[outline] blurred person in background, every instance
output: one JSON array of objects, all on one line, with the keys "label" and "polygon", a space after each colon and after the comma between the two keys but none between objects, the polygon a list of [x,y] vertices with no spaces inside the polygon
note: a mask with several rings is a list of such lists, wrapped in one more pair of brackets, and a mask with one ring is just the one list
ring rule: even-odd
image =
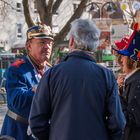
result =
[{"label": "blurred person in background", "polygon": [[124,71],[121,69],[123,68],[122,65],[122,60],[121,62],[122,55],[116,52],[116,50],[122,50],[127,47],[129,40],[129,36],[124,36],[121,41],[117,40],[114,41],[115,47],[116,48],[112,48],[113,51],[116,57],[117,64],[120,66],[120,70],[117,75],[116,77],[119,88],[119,95],[123,93],[124,84],[124,80],[126,75]]},{"label": "blurred person in background", "polygon": [[118,94],[118,87],[114,76],[112,72],[108,69],[100,65],[96,64],[95,59],[92,57],[98,45],[99,41],[100,31],[92,20],[77,19],[72,22],[71,27],[69,34],[69,46],[70,52],[63,60],[60,64],[54,66],[47,71],[44,75],[37,89],[37,93],[34,97],[33,100],[29,119],[32,132],[39,140],[57,140],[55,139],[64,140],[120,140],[122,135],[122,131],[125,125],[125,118],[122,112],[121,106]]},{"label": "blurred person in background", "polygon": [[43,73],[51,67],[51,66],[48,62],[51,54],[53,42],[53,37],[50,26],[44,25],[39,24],[32,27],[27,30],[27,40],[26,42],[27,56],[17,60],[8,68],[6,75],[6,87],[5,85],[7,96],[7,102],[8,110],[5,117],[2,128],[1,135],[8,135],[13,137],[17,140],[30,140],[34,139],[32,137],[27,135],[28,121],[29,114],[31,105],[32,99],[36,91],[36,87],[38,84],[41,78]]},{"label": "blurred person in background", "polygon": [[124,115],[125,113],[126,121],[126,125],[123,137],[123,140],[139,140],[140,138],[140,32],[139,32],[136,30],[134,30],[134,31],[130,37],[128,43],[124,49],[120,50],[116,50],[118,54],[122,55],[121,58],[122,67],[122,71],[126,74],[124,81],[124,89],[122,94],[121,92],[121,99]]}]

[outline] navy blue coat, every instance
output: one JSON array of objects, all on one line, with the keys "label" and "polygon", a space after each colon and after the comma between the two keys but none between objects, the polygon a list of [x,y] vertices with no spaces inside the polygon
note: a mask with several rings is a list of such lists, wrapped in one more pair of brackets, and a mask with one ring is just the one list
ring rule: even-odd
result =
[{"label": "navy blue coat", "polygon": [[63,62],[51,68],[42,78],[32,103],[30,115],[30,123],[33,134],[41,140],[120,140],[123,129],[125,125],[125,118],[122,112],[120,101],[118,95],[118,88],[113,73],[109,70],[95,63],[92,57],[81,51],[76,51],[71,53],[65,58]]},{"label": "navy blue coat", "polygon": [[[34,95],[34,93],[31,88],[39,83],[39,80],[37,76],[37,73],[30,60],[26,57],[22,59],[20,60],[22,61],[17,61],[10,66],[7,70],[6,81],[6,86],[7,98],[7,102],[8,108],[12,111],[28,120],[30,110],[32,99]],[[33,140],[33,138],[28,136],[27,135],[27,129],[28,125],[18,121],[16,121],[7,115],[6,114],[4,121],[1,133],[3,135],[8,135],[13,137],[17,140]]]}]

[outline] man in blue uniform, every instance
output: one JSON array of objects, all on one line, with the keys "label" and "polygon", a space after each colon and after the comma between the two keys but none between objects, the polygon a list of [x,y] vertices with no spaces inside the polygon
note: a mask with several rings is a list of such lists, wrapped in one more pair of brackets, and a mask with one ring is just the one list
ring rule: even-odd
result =
[{"label": "man in blue uniform", "polygon": [[61,63],[49,69],[44,75],[37,89],[37,93],[34,97],[31,108],[30,117],[30,123],[31,129],[34,135],[40,140],[120,140],[121,138],[122,131],[125,125],[125,118],[122,111],[118,94],[118,87],[114,76],[112,72],[104,67],[95,63],[93,56],[93,54],[97,47],[99,40],[100,33],[96,26],[94,22],[90,20],[78,19],[72,22],[72,26],[69,34],[70,38],[69,43],[70,52]]},{"label": "man in blue uniform", "polygon": [[32,99],[36,91],[36,87],[38,84],[42,75],[46,70],[50,68],[51,65],[48,62],[49,59],[51,54],[53,42],[53,35],[49,26],[39,24],[32,27],[28,29],[27,34],[26,48],[27,50],[27,56],[22,59],[17,60],[8,68],[6,78],[6,86],[5,86],[7,94],[7,100],[8,110],[6,115],[4,121],[1,133],[2,135],[6,135],[14,137],[17,140],[30,140],[34,139],[32,137],[27,135],[28,122],[28,118],[30,110]]}]

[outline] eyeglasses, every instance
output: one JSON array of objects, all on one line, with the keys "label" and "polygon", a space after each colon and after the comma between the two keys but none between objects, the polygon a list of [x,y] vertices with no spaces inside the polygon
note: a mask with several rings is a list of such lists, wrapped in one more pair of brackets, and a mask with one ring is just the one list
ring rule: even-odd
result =
[{"label": "eyeglasses", "polygon": [[32,44],[36,44],[42,47],[46,46],[47,45],[53,45],[53,41],[45,41],[35,42],[31,41]]}]

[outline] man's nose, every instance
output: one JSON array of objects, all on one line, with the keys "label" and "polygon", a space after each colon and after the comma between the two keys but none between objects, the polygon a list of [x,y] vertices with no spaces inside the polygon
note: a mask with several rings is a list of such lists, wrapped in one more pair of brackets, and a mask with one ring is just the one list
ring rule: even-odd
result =
[{"label": "man's nose", "polygon": [[45,45],[44,43],[44,48],[47,49],[49,49],[49,44],[47,42]]}]

